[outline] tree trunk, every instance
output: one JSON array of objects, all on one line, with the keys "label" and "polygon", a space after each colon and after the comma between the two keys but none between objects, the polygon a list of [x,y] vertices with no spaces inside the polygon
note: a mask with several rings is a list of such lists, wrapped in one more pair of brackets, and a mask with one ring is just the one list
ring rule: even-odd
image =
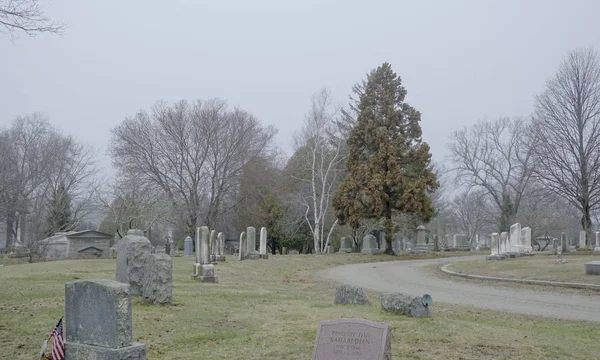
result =
[{"label": "tree trunk", "polygon": [[583,202],[585,203],[583,207],[582,226],[586,234],[586,239],[585,241],[586,249],[590,249],[591,247],[591,233],[592,223],[590,213],[589,206],[587,206],[587,201]]},{"label": "tree trunk", "polygon": [[393,230],[392,213],[389,203],[386,207],[386,218],[385,222],[386,234],[386,245],[385,254],[392,255],[396,255],[392,247],[392,234]]}]

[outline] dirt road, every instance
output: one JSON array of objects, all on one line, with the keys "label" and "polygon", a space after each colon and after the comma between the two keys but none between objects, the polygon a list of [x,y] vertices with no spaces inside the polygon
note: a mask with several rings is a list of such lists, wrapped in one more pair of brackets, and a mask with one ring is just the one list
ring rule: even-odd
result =
[{"label": "dirt road", "polygon": [[346,265],[322,271],[319,276],[341,283],[357,286],[379,292],[402,292],[419,296],[427,293],[431,295],[434,301],[454,304],[467,305],[507,312],[576,320],[600,321],[600,295],[583,295],[555,292],[551,288],[547,290],[531,290],[523,288],[511,287],[501,284],[458,281],[430,274],[422,268],[434,264],[442,264],[479,259],[483,256],[470,256],[425,260],[419,260]]}]

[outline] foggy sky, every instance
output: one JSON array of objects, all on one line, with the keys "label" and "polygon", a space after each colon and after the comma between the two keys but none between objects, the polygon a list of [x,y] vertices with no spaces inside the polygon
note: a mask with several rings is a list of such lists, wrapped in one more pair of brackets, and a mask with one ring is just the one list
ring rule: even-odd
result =
[{"label": "foggy sky", "polygon": [[435,161],[444,161],[449,132],[484,119],[493,119],[502,116],[527,116],[532,112],[534,95],[543,89],[546,79],[553,75],[568,50],[593,44],[600,50],[600,24],[597,20],[600,5],[599,1],[485,0],[420,1],[348,0],[344,1],[288,0],[186,1],[113,0],[93,1],[55,0],[41,3],[50,17],[68,25],[63,37],[45,34],[32,38],[22,33],[13,43],[8,35],[0,34],[0,126],[8,126],[15,116],[40,111],[62,130],[98,147],[103,166],[111,165],[105,153],[111,129],[141,109],[148,109],[156,100],[177,101],[219,97],[252,113],[262,121],[279,129],[277,142],[291,156],[292,132],[299,130],[312,93],[326,85],[340,104],[345,105],[353,84],[363,79],[369,71],[387,61],[402,78],[408,93],[406,101],[422,112],[423,137],[430,144]]}]

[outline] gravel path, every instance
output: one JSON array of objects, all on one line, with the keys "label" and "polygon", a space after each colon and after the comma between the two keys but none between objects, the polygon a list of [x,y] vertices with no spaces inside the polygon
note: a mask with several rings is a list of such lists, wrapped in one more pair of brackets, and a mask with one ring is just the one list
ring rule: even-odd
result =
[{"label": "gravel path", "polygon": [[470,256],[447,258],[346,265],[319,272],[319,276],[341,283],[352,285],[379,292],[402,292],[419,296],[427,293],[431,295],[434,301],[463,305],[469,305],[481,308],[489,308],[499,311],[574,320],[600,321],[600,295],[582,295],[554,292],[550,289],[541,291],[499,285],[483,284],[475,282],[455,281],[427,273],[422,267],[434,264],[442,264],[485,258],[482,256]]}]

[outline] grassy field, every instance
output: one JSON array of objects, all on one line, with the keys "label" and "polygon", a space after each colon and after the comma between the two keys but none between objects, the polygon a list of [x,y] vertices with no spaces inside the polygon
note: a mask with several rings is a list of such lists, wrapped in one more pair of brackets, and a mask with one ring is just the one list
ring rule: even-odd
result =
[{"label": "grassy field", "polygon": [[600,276],[588,275],[585,274],[584,263],[595,260],[600,260],[600,256],[588,255],[564,256],[568,263],[562,264],[557,263],[557,256],[551,255],[537,255],[532,257],[525,257],[509,259],[498,261],[480,260],[456,263],[451,265],[450,269],[459,272],[478,275],[539,280],[596,284],[600,284]]},{"label": "grassy field", "polygon": [[[189,279],[192,261],[187,258],[174,258],[174,305],[166,307],[150,306],[134,297],[133,304],[134,339],[148,345],[148,359],[310,359],[319,321],[344,317],[358,317],[391,323],[392,327],[392,350],[395,359],[585,359],[595,358],[600,350],[597,323],[557,321],[498,313],[463,307],[433,304],[433,318],[417,319],[381,312],[376,294],[369,293],[374,307],[333,306],[333,285],[319,281],[313,275],[316,270],[354,262],[395,260],[399,258],[349,254],[324,256],[303,255],[295,256],[274,256],[267,260],[234,261],[231,256],[228,262],[216,266],[220,284],[200,284]],[[115,260],[79,260],[8,266],[0,269],[0,359],[35,359],[42,342],[63,313],[64,303],[64,284],[69,281],[86,278],[115,278]],[[422,256],[404,256],[399,259],[418,258]]]}]

